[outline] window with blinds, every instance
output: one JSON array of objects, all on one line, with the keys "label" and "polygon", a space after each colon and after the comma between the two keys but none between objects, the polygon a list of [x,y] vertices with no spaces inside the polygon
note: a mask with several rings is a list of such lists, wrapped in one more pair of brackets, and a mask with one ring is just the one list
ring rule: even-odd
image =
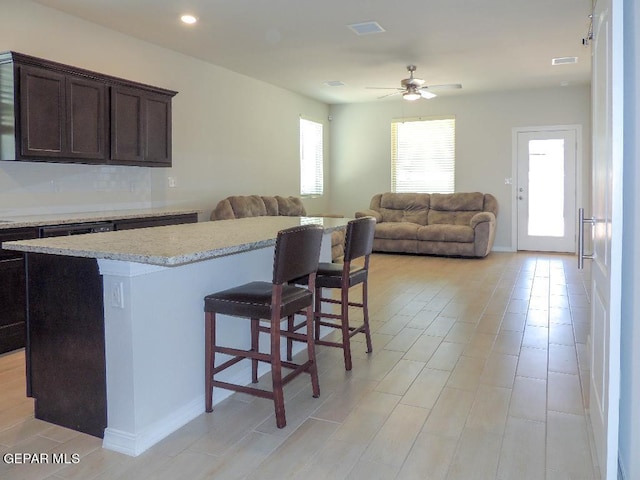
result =
[{"label": "window with blinds", "polygon": [[455,192],[455,119],[452,115],[447,117],[438,117],[392,120],[392,192],[451,193]]},{"label": "window with blinds", "polygon": [[302,118],[300,120],[300,167],[301,175],[300,192],[302,196],[314,196],[323,194],[323,124]]}]

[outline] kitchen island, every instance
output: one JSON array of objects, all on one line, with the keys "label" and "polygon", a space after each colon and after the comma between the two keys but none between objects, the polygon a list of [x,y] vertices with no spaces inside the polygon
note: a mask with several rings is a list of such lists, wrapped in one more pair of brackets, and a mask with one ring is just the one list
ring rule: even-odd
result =
[{"label": "kitchen island", "polygon": [[[204,411],[204,342],[203,297],[209,293],[252,280],[271,280],[274,244],[277,233],[281,229],[309,223],[322,225],[324,229],[321,260],[330,261],[330,232],[347,224],[348,219],[303,217],[255,217],[250,218],[30,240],[3,243],[3,248],[25,252],[27,257],[28,306],[27,370],[36,404],[36,417],[102,437],[104,447],[131,455],[139,454]],[[223,342],[245,348],[249,342],[248,325],[222,317],[219,330]],[[250,381],[250,368],[241,363],[227,373],[231,381]],[[217,403],[231,392],[216,390],[213,396]]]}]

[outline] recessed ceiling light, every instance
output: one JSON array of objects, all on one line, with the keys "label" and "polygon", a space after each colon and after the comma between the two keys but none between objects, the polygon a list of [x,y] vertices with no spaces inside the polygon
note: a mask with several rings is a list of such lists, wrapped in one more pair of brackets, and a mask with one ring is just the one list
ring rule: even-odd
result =
[{"label": "recessed ceiling light", "polygon": [[194,24],[197,22],[197,18],[194,16],[189,14],[185,14],[180,17],[182,22],[188,24]]},{"label": "recessed ceiling light", "polygon": [[578,59],[577,57],[558,57],[552,59],[552,65],[573,64],[577,63]]}]

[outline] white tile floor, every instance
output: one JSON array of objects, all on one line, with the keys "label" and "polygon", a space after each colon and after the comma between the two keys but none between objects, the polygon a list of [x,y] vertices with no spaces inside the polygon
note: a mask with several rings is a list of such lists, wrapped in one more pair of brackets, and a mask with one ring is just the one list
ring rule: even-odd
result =
[{"label": "white tile floor", "polygon": [[13,479],[284,479],[504,479],[595,479],[600,475],[590,449],[590,428],[585,412],[588,385],[589,301],[583,276],[576,268],[576,257],[527,253],[493,253],[485,259],[475,260],[375,254],[372,260],[370,299],[374,352],[367,356],[362,338],[355,337],[353,372],[344,372],[340,350],[319,346],[318,357],[322,393],[319,399],[312,398],[307,376],[300,377],[286,387],[287,428],[276,429],[271,401],[236,394],[219,404],[211,414],[203,414],[136,459],[102,449],[101,440],[33,419],[32,400],[24,398],[24,360],[22,351],[0,357],[0,453],[54,452],[80,455],[80,462],[72,465],[12,465],[0,460],[0,479]]}]

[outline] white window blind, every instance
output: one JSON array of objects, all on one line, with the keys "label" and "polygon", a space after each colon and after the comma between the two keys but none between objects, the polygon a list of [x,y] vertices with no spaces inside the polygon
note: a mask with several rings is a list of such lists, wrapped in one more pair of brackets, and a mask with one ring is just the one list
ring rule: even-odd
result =
[{"label": "white window blind", "polygon": [[323,195],[323,125],[320,123],[301,118],[300,121],[300,156],[301,178],[300,192],[302,196],[319,195]]},{"label": "white window blind", "polygon": [[451,193],[455,192],[455,117],[435,117],[434,118],[402,119],[392,121],[392,192]]}]

